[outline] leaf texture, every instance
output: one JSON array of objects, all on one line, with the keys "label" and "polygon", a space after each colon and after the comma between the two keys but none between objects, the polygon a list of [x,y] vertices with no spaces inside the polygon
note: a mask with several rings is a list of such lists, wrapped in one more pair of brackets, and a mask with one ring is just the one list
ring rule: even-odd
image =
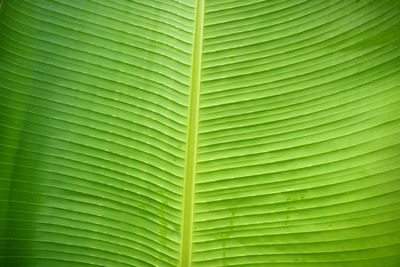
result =
[{"label": "leaf texture", "polygon": [[9,0],[2,5],[1,24],[1,81],[2,191],[3,251],[3,266],[176,266],[179,257],[183,182],[187,116],[194,20],[192,2],[174,1],[113,1],[49,0],[33,1]]},{"label": "leaf texture", "polygon": [[193,255],[194,266],[265,266],[269,264],[283,266],[396,266],[400,264],[399,227],[399,133],[400,68],[399,1],[303,1],[206,1],[200,106],[198,158],[196,184]]},{"label": "leaf texture", "polygon": [[0,165],[0,214],[1,266],[215,266],[382,266],[395,267],[400,265],[400,134],[400,2],[396,0],[295,0],[291,1],[275,0],[167,0],[3,0],[0,10]]}]

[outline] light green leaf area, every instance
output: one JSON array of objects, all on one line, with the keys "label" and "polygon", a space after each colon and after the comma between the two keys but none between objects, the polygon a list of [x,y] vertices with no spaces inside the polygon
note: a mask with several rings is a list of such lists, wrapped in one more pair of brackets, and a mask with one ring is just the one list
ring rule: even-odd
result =
[{"label": "light green leaf area", "polygon": [[141,266],[200,266],[367,267],[398,267],[400,261],[400,0],[29,0],[3,0],[0,11],[0,266],[10,267],[97,266],[112,267]]}]

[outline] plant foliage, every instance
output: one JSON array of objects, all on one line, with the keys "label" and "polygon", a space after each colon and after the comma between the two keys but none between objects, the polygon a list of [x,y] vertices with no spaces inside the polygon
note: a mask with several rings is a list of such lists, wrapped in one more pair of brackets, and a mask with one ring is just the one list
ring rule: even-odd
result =
[{"label": "plant foliage", "polygon": [[0,252],[0,266],[184,266],[278,266],[299,267],[350,266],[391,267],[400,266],[400,0],[37,0],[3,0],[0,11]]}]

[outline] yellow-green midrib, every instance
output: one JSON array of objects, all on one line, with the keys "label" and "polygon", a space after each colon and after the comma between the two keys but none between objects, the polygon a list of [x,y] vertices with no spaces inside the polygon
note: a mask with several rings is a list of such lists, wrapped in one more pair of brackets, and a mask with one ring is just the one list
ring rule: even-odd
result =
[{"label": "yellow-green midrib", "polygon": [[204,9],[204,0],[196,0],[196,12],[193,44],[192,67],[192,72],[190,89],[188,121],[185,167],[183,200],[182,225],[182,237],[180,254],[180,261],[179,266],[186,267],[191,266],[192,258],[192,245],[193,223],[194,201],[196,175],[197,155],[199,104],[200,90],[202,53]]}]

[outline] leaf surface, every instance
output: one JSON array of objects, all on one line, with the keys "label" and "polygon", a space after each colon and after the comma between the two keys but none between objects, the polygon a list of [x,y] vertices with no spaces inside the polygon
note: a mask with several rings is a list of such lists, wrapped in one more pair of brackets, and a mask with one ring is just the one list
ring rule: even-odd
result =
[{"label": "leaf surface", "polygon": [[264,266],[398,266],[400,262],[400,174],[399,163],[400,135],[400,2],[393,0],[271,1],[259,0],[184,0],[120,0],[3,0],[0,9],[0,154],[0,250],[1,266]]}]

